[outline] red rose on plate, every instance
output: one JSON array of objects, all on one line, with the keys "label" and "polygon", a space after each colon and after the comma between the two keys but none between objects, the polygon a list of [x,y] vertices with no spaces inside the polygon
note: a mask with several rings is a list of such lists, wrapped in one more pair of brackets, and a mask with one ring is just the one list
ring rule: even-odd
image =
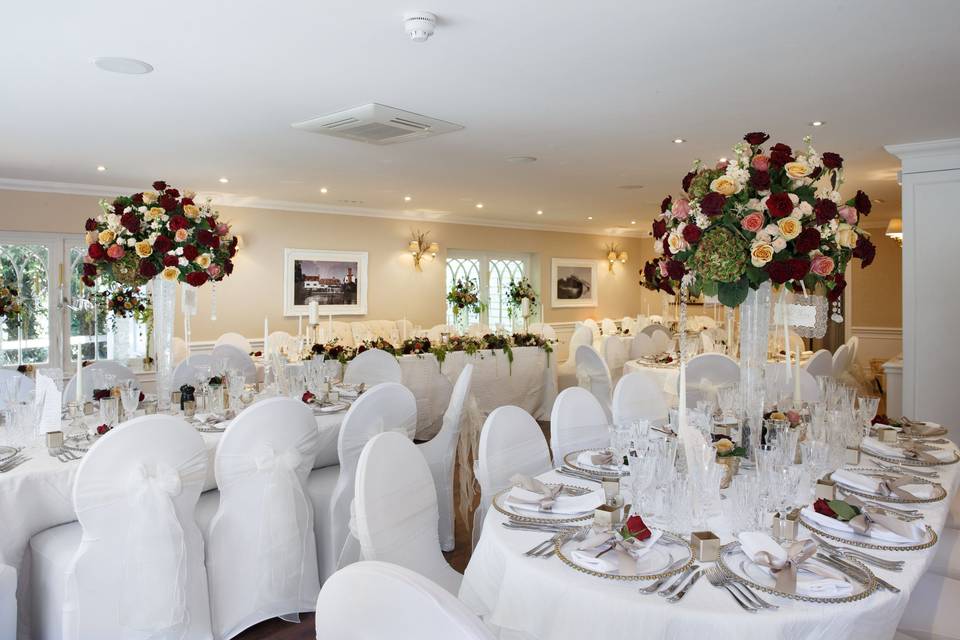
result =
[{"label": "red rose on plate", "polygon": [[159,235],[154,241],[153,248],[154,254],[165,254],[173,248],[173,241],[164,235]]},{"label": "red rose on plate", "polygon": [[782,192],[771,194],[767,199],[766,206],[768,210],[773,218],[782,218],[790,215],[794,208],[793,202],[787,193]]},{"label": "red rose on plate", "polygon": [[187,245],[183,247],[183,257],[190,261],[193,261],[199,255],[199,251],[196,246],[192,245]]},{"label": "red rose on plate", "polygon": [[198,287],[205,283],[208,279],[208,274],[204,271],[196,271],[188,274],[185,279],[187,283],[194,287]]},{"label": "red rose on plate", "polygon": [[92,231],[96,230],[97,226],[96,220],[92,218],[88,218],[85,223],[85,231]]},{"label": "red rose on plate", "polygon": [[167,188],[167,184],[163,180],[153,182],[153,189],[159,192],[164,192]]},{"label": "red rose on plate", "polygon": [[743,139],[751,145],[756,146],[761,145],[769,139],[769,135],[764,132],[752,132],[746,134]]},{"label": "red rose on plate", "polygon": [[812,227],[807,227],[799,234],[795,240],[795,250],[799,253],[808,253],[818,248],[820,244],[821,236],[820,231]]},{"label": "red rose on plate", "polygon": [[696,173],[692,171],[687,173],[684,177],[682,181],[682,188],[684,192],[688,192],[693,179],[696,177]]},{"label": "red rose on plate", "polygon": [[837,217],[838,213],[838,207],[833,201],[821,198],[815,202],[813,209],[817,224],[820,225],[824,224]]},{"label": "red rose on plate", "polygon": [[839,154],[832,152],[825,152],[822,156],[822,165],[828,169],[838,169],[842,167],[843,163],[843,158]]},{"label": "red rose on plate", "polygon": [[758,191],[766,191],[770,189],[771,183],[769,172],[765,171],[755,170],[751,172],[750,181],[751,185]]},{"label": "red rose on plate", "polygon": [[859,189],[854,198],[854,205],[859,213],[866,216],[872,211],[872,204],[868,195]]},{"label": "red rose on plate", "polygon": [[162,264],[167,267],[172,266],[178,266],[179,258],[175,255],[171,255],[169,254],[162,257]]},{"label": "red rose on plate", "polygon": [[701,212],[710,217],[721,215],[723,207],[726,202],[726,196],[716,192],[711,192],[702,199],[700,204]]},{"label": "red rose on plate", "polygon": [[651,532],[639,515],[632,515],[627,520],[625,524],[625,529],[629,535],[639,540],[646,540],[651,536]]},{"label": "red rose on plate", "polygon": [[112,428],[108,425],[106,424],[102,424],[98,426],[97,425],[96,431],[97,435],[102,435],[108,432]]},{"label": "red rose on plate", "polygon": [[836,518],[836,514],[830,507],[827,500],[820,498],[815,501],[814,506],[814,510],[818,513],[832,518]]},{"label": "red rose on plate", "polygon": [[688,224],[684,226],[682,234],[685,241],[690,244],[694,244],[698,242],[702,235],[702,230],[696,225],[692,224]]},{"label": "red rose on plate", "polygon": [[671,208],[672,202],[672,196],[668,196],[662,200],[660,209],[662,214]]},{"label": "red rose on plate", "polygon": [[103,260],[106,256],[106,252],[102,245],[96,242],[89,245],[88,250],[88,256],[94,260]]},{"label": "red rose on plate", "polygon": [[146,278],[151,278],[155,276],[159,273],[158,267],[150,259],[144,259],[139,262],[138,270],[139,274]]}]

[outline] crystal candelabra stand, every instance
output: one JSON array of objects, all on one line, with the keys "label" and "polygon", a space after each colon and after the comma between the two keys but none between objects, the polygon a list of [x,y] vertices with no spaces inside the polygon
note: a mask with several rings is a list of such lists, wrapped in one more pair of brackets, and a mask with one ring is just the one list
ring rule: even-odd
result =
[{"label": "crystal candelabra stand", "polygon": [[768,281],[761,284],[757,290],[750,289],[745,302],[740,307],[740,329],[739,333],[740,363],[740,388],[743,415],[746,420],[743,429],[742,444],[747,450],[747,459],[755,461],[755,450],[759,447],[763,418],[765,386],[764,375],[767,356],[770,319],[771,293],[771,283]]},{"label": "crystal candelabra stand", "polygon": [[153,314],[154,329],[153,334],[155,352],[156,380],[158,403],[158,408],[162,411],[170,409],[173,378],[173,333],[177,282],[164,279],[158,276],[152,280]]}]

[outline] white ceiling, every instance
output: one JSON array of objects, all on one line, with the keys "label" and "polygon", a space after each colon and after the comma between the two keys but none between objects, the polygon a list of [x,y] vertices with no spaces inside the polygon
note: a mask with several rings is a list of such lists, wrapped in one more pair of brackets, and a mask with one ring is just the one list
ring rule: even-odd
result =
[{"label": "white ceiling", "polygon": [[[688,0],[667,2],[542,0],[538,2],[438,0],[400,3],[389,0],[270,2],[260,0],[136,2],[59,0],[9,3],[0,53],[0,178],[143,188],[155,178],[205,192],[230,192],[232,200],[251,198],[445,218],[537,224],[606,233],[652,217],[666,192],[676,193],[692,158],[723,157],[745,131],[762,130],[795,147],[810,132],[819,151],[836,150],[846,158],[850,193],[859,186],[880,200],[879,216],[898,210],[897,161],[882,150],[884,144],[959,136],[960,1],[828,0],[797,2]],[[370,102],[377,102],[465,125],[464,131],[392,146],[375,146],[293,130],[289,123]],[[423,44],[408,41],[401,25],[405,10],[430,10],[442,19],[434,38]],[[156,71],[143,77],[104,73],[90,63],[94,56],[129,56],[150,62]],[[510,164],[507,156],[536,155],[535,164]],[[817,130],[806,125],[813,119],[828,123]]]}]

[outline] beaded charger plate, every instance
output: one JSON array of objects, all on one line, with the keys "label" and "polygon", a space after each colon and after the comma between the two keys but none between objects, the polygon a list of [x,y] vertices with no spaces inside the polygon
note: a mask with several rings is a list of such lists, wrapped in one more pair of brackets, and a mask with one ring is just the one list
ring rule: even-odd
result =
[{"label": "beaded charger plate", "polygon": [[910,551],[923,550],[931,547],[936,544],[938,538],[936,533],[929,525],[925,525],[925,535],[924,540],[914,543],[900,543],[888,541],[877,541],[871,537],[851,532],[847,533],[833,529],[825,529],[810,521],[801,514],[799,521],[802,526],[814,533],[829,540],[865,549],[888,551]]},{"label": "beaded charger plate", "polygon": [[886,456],[869,451],[861,446],[860,451],[869,456],[881,460],[893,463],[910,466],[916,466],[929,467],[949,465],[957,463],[960,459],[960,452],[955,450],[953,459],[942,462],[929,462],[905,457]]},{"label": "beaded charger plate", "polygon": [[[624,574],[600,571],[581,565],[571,556],[579,541],[578,531],[571,531],[560,534],[555,543],[556,555],[564,564],[579,572],[596,577],[624,581],[638,581],[655,580],[681,573],[690,567],[694,561],[693,551],[688,542],[678,535],[670,532],[663,531],[661,538],[644,556],[637,561],[635,574]],[[683,561],[677,566],[671,569],[678,561]]]},{"label": "beaded charger plate", "polygon": [[17,455],[19,450],[15,447],[5,446],[0,446],[0,463],[8,460]]},{"label": "beaded charger plate", "polygon": [[[934,487],[935,492],[932,498],[904,498],[894,495],[886,495],[868,492],[854,488],[838,480],[834,480],[844,493],[850,494],[883,502],[908,504],[937,502],[946,497],[947,493],[942,485],[926,479],[911,476],[911,484],[922,485],[930,485]],[[891,473],[878,472],[872,469],[850,469],[866,476],[879,478],[888,477]]]},{"label": "beaded charger plate", "polygon": [[808,602],[834,604],[855,602],[870,596],[877,588],[876,577],[867,567],[855,559],[845,558],[844,560],[856,566],[864,572],[868,579],[858,578],[848,574],[845,576],[852,589],[851,593],[841,596],[819,596],[797,593],[790,593],[776,589],[776,580],[765,570],[753,562],[743,551],[739,542],[735,541],[722,546],[717,563],[723,572],[734,580],[757,590],[785,598]]},{"label": "beaded charger plate", "polygon": [[[493,500],[493,506],[496,511],[508,517],[513,521],[520,523],[553,524],[578,522],[593,518],[594,510],[577,515],[565,514],[554,514],[549,512],[530,509],[519,509],[505,501],[511,489],[511,487],[496,494]],[[568,484],[559,485],[555,484],[547,484],[547,486],[562,486],[564,494],[578,496],[590,493],[596,490]]]},{"label": "beaded charger plate", "polygon": [[589,474],[599,479],[605,477],[624,477],[629,475],[629,471],[625,468],[622,472],[614,465],[599,465],[587,464],[579,461],[578,458],[581,454],[598,454],[609,453],[608,449],[584,449],[571,452],[564,456],[563,460],[565,465],[577,471]]}]

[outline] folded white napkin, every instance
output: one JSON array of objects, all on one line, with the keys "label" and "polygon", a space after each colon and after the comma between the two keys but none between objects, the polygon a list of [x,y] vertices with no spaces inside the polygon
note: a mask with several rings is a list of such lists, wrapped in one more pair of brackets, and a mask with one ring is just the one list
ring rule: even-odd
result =
[{"label": "folded white napkin", "polygon": [[[797,594],[818,597],[841,597],[852,593],[852,585],[845,580],[842,574],[825,566],[821,563],[817,563],[817,573],[813,573],[805,568],[808,563],[817,561],[808,558],[799,568],[797,572]],[[753,561],[760,552],[767,552],[773,559],[782,562],[788,558],[788,552],[767,533],[758,532],[742,532],[737,536],[745,555]],[[770,568],[758,563],[758,567],[768,574],[772,575]]]},{"label": "folded white napkin", "polygon": [[[879,495],[881,479],[868,476],[853,471],[838,469],[831,474],[831,479],[853,489]],[[934,486],[926,483],[901,485],[900,488],[920,499],[932,499],[936,493]]]},{"label": "folded white napkin", "polygon": [[[586,538],[571,554],[571,558],[579,565],[592,570],[605,573],[620,572],[622,558],[628,554],[618,549],[609,550],[598,557],[600,553],[609,548],[614,532],[601,532]],[[644,557],[656,544],[662,535],[662,531],[651,529],[651,536],[644,541],[634,540],[630,547],[629,557],[633,559],[634,563]]]},{"label": "folded white napkin", "polygon": [[592,457],[596,453],[588,450],[580,453],[577,457],[577,463],[584,466],[596,469],[614,471],[618,470],[618,466],[613,464],[606,465],[604,464],[599,465],[592,462]]},{"label": "folded white napkin", "polygon": [[339,384],[334,387],[341,397],[350,397],[355,398],[359,395],[357,385]]},{"label": "folded white napkin", "polygon": [[[904,450],[897,446],[891,444],[883,443],[876,439],[867,437],[863,439],[861,446],[865,450],[869,452],[888,457],[906,458]],[[923,452],[942,462],[951,462],[954,458],[954,449],[933,448]]]},{"label": "folded white napkin", "polygon": [[[902,536],[877,525],[872,526],[869,530],[869,537],[879,541],[902,543],[916,543],[925,539],[926,533],[924,525],[916,521],[909,523],[904,523],[911,529],[911,537]],[[802,509],[801,516],[818,525],[848,534],[854,534],[855,530],[847,523],[818,513],[811,507],[807,506]]]},{"label": "folded white napkin", "polygon": [[[604,502],[604,496],[602,488],[579,496],[566,495],[562,493],[556,497],[549,513],[567,515],[579,515],[593,511]],[[506,497],[506,503],[514,510],[537,512],[541,512],[536,502],[541,496],[534,492],[514,486]]]}]

